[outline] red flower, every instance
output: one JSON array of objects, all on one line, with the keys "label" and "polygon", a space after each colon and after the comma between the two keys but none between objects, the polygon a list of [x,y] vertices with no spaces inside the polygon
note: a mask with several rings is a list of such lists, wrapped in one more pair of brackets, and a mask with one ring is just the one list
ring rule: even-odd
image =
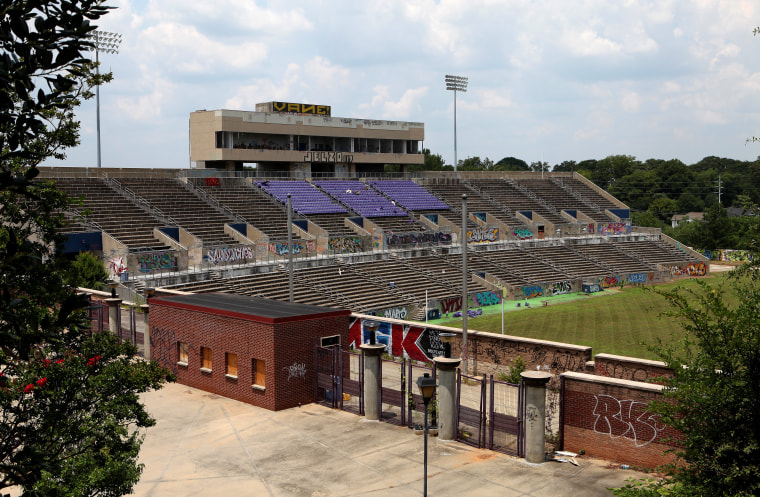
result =
[{"label": "red flower", "polygon": [[34,388],[34,385],[32,384],[28,384],[24,389],[24,394],[27,394],[32,392]]},{"label": "red flower", "polygon": [[88,360],[88,364],[89,366],[93,366],[97,364],[100,360],[101,359],[101,355],[96,355]]},{"label": "red flower", "polygon": [[45,377],[44,377],[37,380],[36,385],[39,387],[43,387],[45,386],[47,382],[47,378]]},{"label": "red flower", "polygon": [[57,364],[62,364],[64,363],[64,359],[58,359],[54,362]]},{"label": "red flower", "polygon": [[42,360],[43,368],[47,368],[51,363],[51,362],[48,358]]}]

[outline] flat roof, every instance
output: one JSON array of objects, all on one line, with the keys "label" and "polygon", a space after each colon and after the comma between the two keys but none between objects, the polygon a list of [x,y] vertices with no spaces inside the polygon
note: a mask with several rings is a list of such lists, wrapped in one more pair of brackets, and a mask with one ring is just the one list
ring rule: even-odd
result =
[{"label": "flat roof", "polygon": [[150,298],[150,304],[208,313],[241,319],[273,324],[292,322],[320,318],[350,315],[351,310],[288,302],[242,295],[222,293],[203,293],[197,294]]}]

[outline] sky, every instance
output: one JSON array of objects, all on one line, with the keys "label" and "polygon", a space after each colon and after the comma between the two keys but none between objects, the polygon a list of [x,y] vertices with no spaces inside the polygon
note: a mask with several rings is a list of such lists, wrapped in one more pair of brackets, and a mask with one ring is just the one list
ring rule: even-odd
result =
[{"label": "sky", "polygon": [[[752,161],[760,155],[760,144],[745,143],[748,137],[760,135],[760,36],[754,37],[753,28],[760,25],[760,3],[756,0],[165,0],[111,0],[116,9],[100,20],[99,29],[123,34],[119,54],[101,54],[102,69],[113,71],[114,81],[101,87],[102,167],[189,168],[188,115],[198,109],[254,110],[256,102],[281,101],[330,105],[333,117],[424,122],[426,148],[454,164],[454,92],[445,90],[445,74],[469,77],[468,92],[456,94],[458,159],[477,156],[495,161],[512,155],[529,163],[543,159],[551,165],[567,160],[600,159],[613,154],[633,155],[638,159],[679,159],[690,165],[709,155]],[[81,145],[69,151],[66,161],[48,161],[44,165],[97,166],[96,109],[94,98],[80,106]]]}]

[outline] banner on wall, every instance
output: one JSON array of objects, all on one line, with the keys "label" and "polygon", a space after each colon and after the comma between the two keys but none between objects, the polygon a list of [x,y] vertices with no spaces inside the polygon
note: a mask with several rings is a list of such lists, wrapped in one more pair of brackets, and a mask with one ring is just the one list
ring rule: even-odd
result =
[{"label": "banner on wall", "polygon": [[[388,352],[397,357],[407,357],[414,360],[426,362],[432,361],[434,357],[443,356],[444,352],[444,346],[437,329],[432,329],[421,326],[404,325],[396,323],[381,322],[380,326],[376,331],[376,342],[385,345]],[[369,343],[369,333],[363,325],[364,320],[360,318],[354,318],[350,325],[349,336],[350,347],[357,348],[364,343]]]}]

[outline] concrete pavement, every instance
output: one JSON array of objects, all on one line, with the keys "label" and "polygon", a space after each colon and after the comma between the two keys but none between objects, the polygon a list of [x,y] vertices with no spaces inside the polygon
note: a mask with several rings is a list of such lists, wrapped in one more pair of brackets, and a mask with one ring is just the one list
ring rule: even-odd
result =
[{"label": "concrete pavement", "polygon": [[[420,496],[423,488],[423,438],[410,430],[385,423],[368,422],[359,416],[313,404],[276,413],[177,384],[171,384],[159,391],[142,395],[148,410],[157,420],[157,425],[148,430],[139,459],[146,467],[134,492],[135,496],[311,496]],[[520,459],[454,442],[441,442],[433,436],[429,439],[428,492],[430,496],[496,496],[503,497],[610,496],[606,488],[623,485],[627,477],[643,477],[640,473],[608,467],[606,463],[578,457],[579,467],[564,463],[549,462],[541,465],[531,465]]]}]

